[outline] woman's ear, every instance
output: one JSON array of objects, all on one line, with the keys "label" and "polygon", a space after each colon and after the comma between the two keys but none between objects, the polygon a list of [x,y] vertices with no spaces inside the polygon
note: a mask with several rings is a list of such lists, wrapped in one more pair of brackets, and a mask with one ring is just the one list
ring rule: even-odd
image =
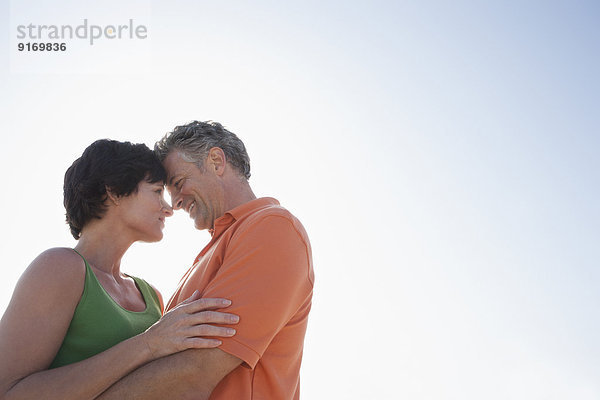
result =
[{"label": "woman's ear", "polygon": [[117,206],[119,205],[120,200],[120,196],[116,195],[112,190],[112,189],[105,185],[105,188],[108,199],[112,202]]}]

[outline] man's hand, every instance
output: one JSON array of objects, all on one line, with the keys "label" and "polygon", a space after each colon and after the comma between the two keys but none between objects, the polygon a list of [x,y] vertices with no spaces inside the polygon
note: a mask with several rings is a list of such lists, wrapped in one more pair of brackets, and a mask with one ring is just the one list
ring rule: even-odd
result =
[{"label": "man's hand", "polygon": [[147,331],[140,335],[147,345],[154,359],[192,348],[212,348],[217,347],[221,344],[220,340],[203,336],[220,337],[232,337],[235,333],[235,329],[210,325],[214,324],[234,324],[239,321],[239,317],[233,314],[212,311],[230,306],[231,301],[224,299],[199,298],[199,294],[197,290],[192,296],[168,312],[156,323],[150,327]]}]

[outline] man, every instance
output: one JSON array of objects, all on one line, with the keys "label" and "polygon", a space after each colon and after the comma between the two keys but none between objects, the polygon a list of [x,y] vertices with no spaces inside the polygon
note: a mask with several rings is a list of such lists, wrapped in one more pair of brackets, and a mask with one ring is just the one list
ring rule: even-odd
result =
[{"label": "man", "polygon": [[233,338],[222,338],[222,345],[215,349],[192,349],[154,361],[128,375],[102,395],[101,399],[223,399],[231,400],[254,399],[299,399],[299,371],[308,316],[311,306],[314,275],[309,240],[300,222],[273,198],[256,198],[248,182],[250,175],[249,157],[241,140],[216,122],[195,122],[177,127],[156,144],[155,150],[167,170],[167,188],[171,195],[173,208],[187,211],[198,229],[208,229],[212,236],[211,241],[198,255],[167,306],[168,310],[199,290],[203,297],[221,297],[231,299],[233,304],[226,311],[241,316]]}]

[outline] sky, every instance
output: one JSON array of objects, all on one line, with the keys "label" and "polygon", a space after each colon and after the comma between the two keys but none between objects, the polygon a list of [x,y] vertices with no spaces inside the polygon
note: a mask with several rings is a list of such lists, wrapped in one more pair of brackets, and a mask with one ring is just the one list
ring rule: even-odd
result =
[{"label": "sky", "polygon": [[[302,399],[600,399],[600,274],[599,270],[600,104],[600,5],[591,1],[371,1],[307,1],[295,4],[270,1],[125,1],[13,0],[0,5],[3,33],[0,37],[0,127],[3,146],[4,195],[0,200],[5,220],[0,247],[4,260],[0,273],[0,312],[5,310],[17,280],[29,263],[46,248],[76,245],[64,221],[62,182],[65,170],[95,139],[107,138],[152,144],[175,126],[195,120],[218,120],[245,141],[252,163],[251,185],[258,196],[274,196],[303,222],[312,242],[316,281],[301,374]],[[210,237],[197,229],[183,212],[167,220],[163,242],[134,245],[123,259],[122,270],[151,281],[168,299],[179,279]],[[133,22],[148,27],[145,39],[68,39],[66,52],[18,52],[17,25],[81,25],[85,19],[100,26]]]}]

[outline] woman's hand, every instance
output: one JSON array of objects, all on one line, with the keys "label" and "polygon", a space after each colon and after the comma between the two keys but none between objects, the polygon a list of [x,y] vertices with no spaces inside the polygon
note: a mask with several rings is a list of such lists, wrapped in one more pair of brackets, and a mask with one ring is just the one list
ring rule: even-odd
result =
[{"label": "woman's hand", "polygon": [[149,349],[153,358],[158,358],[192,348],[212,348],[217,347],[221,344],[220,340],[206,337],[232,337],[235,333],[235,329],[210,325],[211,324],[234,324],[239,321],[239,317],[233,314],[215,311],[229,306],[231,302],[225,299],[205,298],[200,298],[197,290],[192,296],[168,312],[164,316],[141,335]]}]

